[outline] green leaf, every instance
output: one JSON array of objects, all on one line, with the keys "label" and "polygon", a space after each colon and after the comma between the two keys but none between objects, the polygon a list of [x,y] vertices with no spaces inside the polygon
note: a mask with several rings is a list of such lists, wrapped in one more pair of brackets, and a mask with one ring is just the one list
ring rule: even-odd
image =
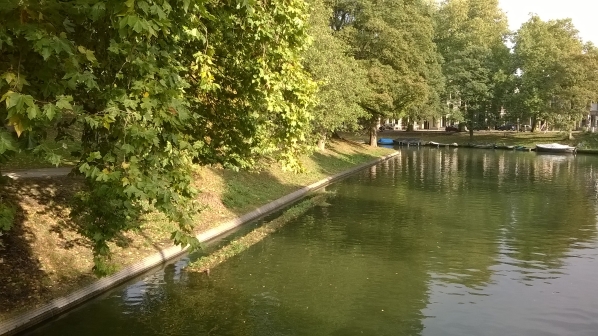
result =
[{"label": "green leaf", "polygon": [[64,19],[63,24],[64,27],[66,31],[71,33],[75,32],[74,28],[74,24],[70,21],[68,17]]},{"label": "green leaf", "polygon": [[1,100],[5,100],[6,104],[6,108],[9,109],[16,106],[22,98],[20,94],[9,90],[2,96]]},{"label": "green leaf", "polygon": [[61,96],[57,102],[56,103],[56,107],[60,109],[65,109],[70,110],[72,109],[72,105],[70,104],[70,100],[72,100],[72,99],[66,96]]},{"label": "green leaf", "polygon": [[27,110],[27,114],[29,119],[35,119],[40,113],[40,111],[37,105],[33,104],[35,105],[29,107]]},{"label": "green leaf", "polygon": [[156,5],[154,5],[153,8],[155,8],[156,14],[157,14],[159,19],[161,20],[165,20],[167,17],[166,13],[164,12],[160,6]]},{"label": "green leaf", "polygon": [[101,241],[103,238],[103,234],[102,236],[101,232],[95,232],[92,237],[93,240],[96,241]]},{"label": "green leaf", "polygon": [[91,62],[95,63],[97,60],[95,56],[93,51],[89,50],[87,50],[85,54],[87,59]]},{"label": "green leaf", "polygon": [[120,19],[118,25],[119,23],[119,29],[123,29],[128,25],[129,17],[130,16],[125,16]]},{"label": "green leaf", "polygon": [[53,53],[51,48],[47,47],[43,47],[40,53],[44,60],[47,60],[52,54]]},{"label": "green leaf", "polygon": [[[118,54],[121,52],[121,49],[119,45],[115,40],[111,39],[110,41],[110,45],[108,48],[109,51],[113,53]],[[123,21],[121,18],[121,22]]]},{"label": "green leaf", "polygon": [[8,109],[16,105],[16,100],[13,105],[13,103],[11,103],[11,97],[16,93],[8,89],[5,94],[2,95],[2,98],[0,98],[0,102],[5,101],[6,101],[6,109]]},{"label": "green leaf", "polygon": [[91,17],[93,21],[97,21],[100,17],[104,15],[105,9],[105,4],[102,2],[97,2],[96,4],[92,6],[91,11]]},{"label": "green leaf", "polygon": [[4,78],[8,84],[12,84],[10,83],[17,79],[17,77],[14,73],[10,72],[7,72],[3,74],[2,78]]},{"label": "green leaf", "polygon": [[99,125],[99,121],[93,117],[86,116],[84,119],[85,123],[91,127],[92,129],[96,129]]},{"label": "green leaf", "polygon": [[14,85],[17,89],[17,90],[21,91],[25,85],[29,85],[29,82],[26,80],[24,75],[20,75],[15,82]]},{"label": "green leaf", "polygon": [[8,151],[16,151],[15,143],[9,133],[3,130],[0,130],[0,156]]},{"label": "green leaf", "polygon": [[124,190],[124,193],[128,195],[130,197],[137,194],[140,194],[140,190],[136,187],[132,185],[128,185]]},{"label": "green leaf", "polygon": [[31,107],[35,106],[35,103],[33,97],[30,95],[23,95],[23,101],[26,106]]},{"label": "green leaf", "polygon": [[133,152],[134,152],[135,148],[131,145],[129,144],[125,144],[121,146],[121,149],[126,153],[124,154],[129,154]]},{"label": "green leaf", "polygon": [[85,174],[87,174],[90,170],[91,168],[89,164],[88,163],[84,163],[80,165],[79,169],[80,173]]},{"label": "green leaf", "polygon": [[129,98],[125,99],[123,103],[125,107],[129,108],[134,109],[136,108],[138,104],[138,100],[132,99],[127,99]]},{"label": "green leaf", "polygon": [[43,110],[44,115],[49,119],[47,120],[53,120],[56,115],[57,111],[57,107],[53,104],[52,103],[48,103],[44,105]]},{"label": "green leaf", "polygon": [[62,161],[62,156],[56,154],[52,152],[49,152],[46,157],[46,160],[55,166],[59,166]]},{"label": "green leaf", "polygon": [[13,115],[8,119],[9,121],[9,125],[13,126],[16,133],[19,138],[21,134],[22,134],[22,132],[28,129],[28,125],[27,120],[24,120],[19,117],[19,115]]},{"label": "green leaf", "polygon": [[139,18],[135,15],[127,15],[129,16],[125,17],[126,25],[130,27],[132,27],[139,22]]},{"label": "green leaf", "polygon": [[90,162],[101,159],[102,157],[101,153],[98,151],[94,152],[89,153],[87,160],[89,162]]},{"label": "green leaf", "polygon": [[16,212],[16,210],[11,206],[1,203],[0,204],[0,231],[9,231],[12,227],[14,224],[14,220]]},{"label": "green leaf", "polygon": [[150,11],[149,6],[147,2],[142,0],[137,3],[137,6],[147,15],[149,12]]},{"label": "green leaf", "polygon": [[142,32],[147,25],[143,23],[146,23],[140,19],[136,19],[135,22],[132,27],[135,32],[140,33]]}]

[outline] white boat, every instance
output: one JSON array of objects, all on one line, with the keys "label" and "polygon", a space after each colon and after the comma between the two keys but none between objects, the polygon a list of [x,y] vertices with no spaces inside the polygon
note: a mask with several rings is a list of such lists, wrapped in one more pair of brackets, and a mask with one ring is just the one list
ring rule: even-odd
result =
[{"label": "white boat", "polygon": [[569,146],[556,143],[551,143],[553,144],[537,144],[536,147],[536,151],[539,152],[560,153],[573,153],[576,151],[576,147]]}]

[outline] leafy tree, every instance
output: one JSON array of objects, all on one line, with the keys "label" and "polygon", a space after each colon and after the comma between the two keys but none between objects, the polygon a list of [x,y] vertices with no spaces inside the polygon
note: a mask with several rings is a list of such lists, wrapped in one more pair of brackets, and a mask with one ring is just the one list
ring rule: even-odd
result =
[{"label": "leafy tree", "polygon": [[[194,138],[209,139],[200,149],[200,163],[219,163],[236,167],[246,167],[255,164],[255,158],[266,155],[278,157],[288,169],[300,169],[297,157],[307,150],[306,141],[310,134],[309,126],[312,121],[311,109],[316,85],[302,66],[301,59],[308,45],[308,15],[306,3],[301,0],[274,2],[256,2],[253,7],[244,7],[238,2],[215,4],[208,8],[216,17],[206,23],[208,42],[209,67],[197,62],[198,69],[206,69],[207,82],[203,84],[203,77],[197,75],[192,84],[192,91],[197,93],[194,109],[199,115],[194,128]],[[213,92],[203,85],[210,83],[219,87]],[[214,56],[209,56],[209,44],[214,48]]]},{"label": "leafy tree", "polygon": [[532,119],[532,130],[536,130],[538,120],[548,120],[571,131],[577,121],[581,119],[583,115],[587,115],[590,102],[596,98],[596,48],[592,45],[584,45],[570,19],[543,21],[538,16],[532,16],[518,31],[514,39],[515,44],[514,53],[517,67],[521,72],[517,84],[517,95],[522,115]]},{"label": "leafy tree", "polygon": [[376,123],[380,117],[408,115],[416,116],[435,109],[427,107],[434,103],[443,83],[440,71],[439,58],[432,40],[434,32],[430,9],[426,2],[415,0],[393,0],[389,1],[366,0],[348,0],[335,2],[332,25],[352,48],[351,54],[359,61],[366,70],[368,79],[367,92],[361,103],[362,107],[368,112],[367,125],[370,130],[370,144],[376,146]]},{"label": "leafy tree", "polygon": [[[172,237],[178,244],[195,244],[191,235],[195,190],[191,186],[193,163],[205,164],[216,163],[237,167],[250,166],[258,156],[269,155],[279,159],[290,169],[298,169],[297,156],[305,151],[306,126],[312,121],[308,109],[311,104],[315,85],[301,66],[300,59],[307,42],[306,7],[303,1],[206,2],[198,0],[131,0],[35,1],[7,0],[0,8],[0,92],[3,105],[0,109],[0,119],[7,120],[9,129],[0,131],[0,156],[16,149],[17,140],[28,139],[35,149],[40,149],[39,141],[52,129],[58,130],[58,141],[72,135],[82,144],[78,171],[86,177],[88,188],[80,194],[71,214],[82,226],[81,230],[92,242],[98,267],[109,254],[108,243],[125,230],[139,229],[139,215],[156,209],[180,225]],[[47,157],[57,164],[61,158],[49,151]]]},{"label": "leafy tree", "polygon": [[550,110],[552,113],[551,119],[555,124],[560,126],[567,130],[569,134],[569,139],[572,139],[572,131],[580,120],[587,116],[590,106],[592,102],[598,101],[598,79],[595,77],[598,72],[598,50],[591,44],[583,46],[581,53],[572,56],[571,62],[565,73],[564,80],[559,91],[554,95]]},{"label": "leafy tree", "polygon": [[499,109],[499,103],[501,99],[498,95],[504,91],[497,86],[508,78],[509,70],[503,68],[509,64],[506,60],[508,56],[508,49],[505,44],[508,33],[506,15],[499,9],[497,0],[447,0],[442,3],[437,13],[436,20],[436,41],[438,48],[444,59],[443,70],[447,84],[444,98],[461,109],[462,114],[468,122],[471,138],[473,134],[473,127],[476,120],[485,119],[488,111]]},{"label": "leafy tree", "polygon": [[359,128],[358,123],[360,118],[365,117],[366,113],[360,104],[366,91],[367,81],[365,71],[361,66],[352,56],[348,55],[349,47],[346,43],[335,35],[332,25],[332,10],[322,0],[312,0],[310,4],[311,11],[310,22],[310,34],[314,39],[312,46],[307,50],[304,63],[306,69],[319,84],[318,102],[313,111],[314,117],[313,122],[314,132],[317,136],[319,148],[323,150],[326,140],[332,132],[339,130],[355,130]]}]

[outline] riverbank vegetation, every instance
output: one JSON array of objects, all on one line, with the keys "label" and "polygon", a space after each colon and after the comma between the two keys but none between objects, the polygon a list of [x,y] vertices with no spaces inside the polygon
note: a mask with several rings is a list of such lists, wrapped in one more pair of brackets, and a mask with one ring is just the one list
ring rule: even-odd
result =
[{"label": "riverbank vegetation", "polygon": [[[68,161],[75,164],[81,186],[66,196],[69,200],[68,222],[74,223],[91,249],[97,273],[108,271],[113,248],[127,232],[146,232],[144,218],[158,215],[170,224],[170,237],[176,244],[196,246],[194,219],[204,206],[197,192],[206,186],[195,180],[196,166],[219,166],[236,171],[276,165],[287,171],[301,172],[307,168],[300,158],[324,146],[339,131],[368,131],[372,147],[376,145],[378,121],[388,118],[404,118],[412,129],[415,122],[432,119],[467,123],[471,131],[477,126],[531,120],[532,131],[549,124],[570,132],[587,114],[591,101],[598,101],[598,48],[582,41],[570,20],[543,21],[534,15],[516,33],[507,30],[507,21],[496,0],[407,1],[403,0],[275,0],[271,1],[131,0],[36,1],[8,0],[0,7],[0,152],[1,170],[33,155],[55,165]],[[5,236],[16,235],[19,216],[3,194],[0,198],[0,228]]]},{"label": "riverbank vegetation", "polygon": [[[69,215],[72,195],[86,186],[83,177],[61,177],[59,178],[10,180],[0,187],[0,194],[13,211],[15,220],[10,232],[0,234],[0,321],[18,312],[33,308],[49,300],[66,294],[96,279],[93,271],[93,245],[81,230],[81,224],[72,220]],[[392,152],[382,147],[372,151],[368,146],[334,140],[325,150],[301,158],[305,169],[299,173],[286,172],[278,165],[270,165],[266,168],[252,171],[244,170],[236,171],[220,167],[194,167],[193,184],[199,191],[195,200],[204,205],[204,209],[193,217],[196,234],[245,213],[321,179]],[[172,244],[170,235],[176,224],[169,221],[157,211],[146,215],[141,219],[140,229],[123,233],[113,242],[108,243],[113,255],[104,266],[104,271],[115,271]]]}]

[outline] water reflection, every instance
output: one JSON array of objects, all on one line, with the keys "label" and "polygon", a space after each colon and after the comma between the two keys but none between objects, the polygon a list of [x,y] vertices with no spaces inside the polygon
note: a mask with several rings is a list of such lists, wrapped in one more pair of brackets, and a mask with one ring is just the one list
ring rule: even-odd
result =
[{"label": "water reflection", "polygon": [[598,291],[593,281],[598,275],[597,251],[598,157],[548,156],[507,151],[407,148],[393,159],[371,168],[330,187],[329,206],[315,208],[261,243],[213,270],[210,276],[189,274],[182,270],[183,261],[136,283],[123,288],[32,333],[42,335],[434,335],[594,335],[598,329]]}]

